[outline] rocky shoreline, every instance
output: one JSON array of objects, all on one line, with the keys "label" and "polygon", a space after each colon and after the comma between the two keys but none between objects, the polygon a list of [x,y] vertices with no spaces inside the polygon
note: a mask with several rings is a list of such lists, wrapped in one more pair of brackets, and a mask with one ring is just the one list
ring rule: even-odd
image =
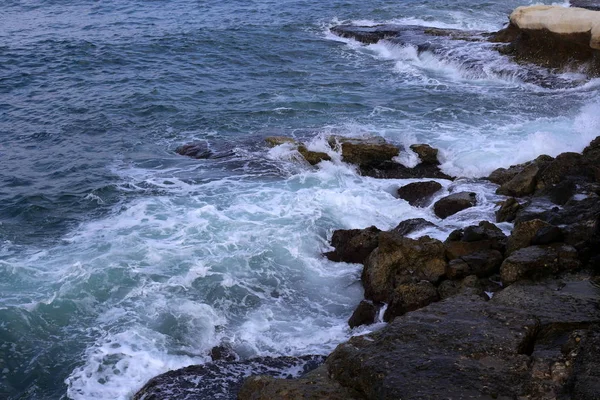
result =
[{"label": "rocky shoreline", "polygon": [[[580,153],[563,153],[555,157],[544,155],[526,163],[498,169],[480,180],[497,185],[497,193],[507,198],[497,205],[496,221],[486,221],[451,232],[444,241],[425,236],[416,237],[419,232],[434,224],[421,218],[402,221],[395,228],[385,232],[374,226],[333,232],[331,243],[333,250],[324,254],[331,261],[364,264],[361,278],[365,296],[348,321],[350,328],[375,323],[381,315],[387,325],[376,332],[354,337],[338,346],[326,359],[318,356],[269,358],[241,361],[226,348],[214,349],[213,363],[168,372],[152,379],[134,396],[135,400],[228,398],[251,399],[554,399],[600,400],[600,135]],[[296,152],[300,161],[312,165],[331,160],[330,152],[337,152],[343,161],[355,166],[360,175],[386,179],[417,179],[397,189],[397,197],[414,207],[431,208],[440,220],[475,206],[478,198],[471,192],[453,192],[439,199],[440,179],[455,180],[439,169],[438,151],[424,143],[404,149],[377,137],[358,139],[331,135],[328,139],[329,152],[310,150],[310,146],[287,137],[270,137],[265,140],[269,146],[287,146]],[[392,26],[365,27],[339,26],[331,31],[369,44],[383,39],[405,41],[425,36],[500,43],[498,50],[523,61],[561,69],[578,68],[593,76],[600,75],[600,47],[595,48],[596,29],[557,32],[554,24],[536,25],[522,15],[553,19],[554,11],[543,5],[516,9],[507,28],[495,34]],[[177,150],[180,154],[198,158],[220,157],[204,148],[186,145]],[[395,161],[395,157],[411,150],[420,160],[412,169]],[[584,10],[600,30],[600,12]],[[515,224],[509,236],[495,224],[504,222]],[[548,57],[556,48],[560,49],[550,61]],[[532,46],[540,52],[532,56]]]}]

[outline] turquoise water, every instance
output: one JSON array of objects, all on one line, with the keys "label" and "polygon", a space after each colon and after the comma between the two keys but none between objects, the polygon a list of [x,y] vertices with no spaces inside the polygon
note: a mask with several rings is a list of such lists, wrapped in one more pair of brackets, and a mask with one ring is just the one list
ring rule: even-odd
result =
[{"label": "turquoise water", "polygon": [[[406,218],[423,217],[441,226],[429,234],[443,239],[450,230],[493,214],[494,188],[464,180],[452,185],[476,191],[481,201],[477,209],[439,222],[429,209],[414,209],[391,195],[403,181],[382,181],[361,177],[337,157],[315,169],[294,161],[294,153],[285,148],[266,149],[262,139],[269,135],[287,135],[307,140],[314,149],[323,148],[326,134],[358,136],[375,133],[402,145],[426,141],[441,150],[445,172],[467,177],[481,177],[496,167],[568,150],[579,151],[600,131],[600,82],[575,73],[556,75],[535,67],[518,66],[483,43],[448,41],[440,51],[418,53],[416,47],[383,43],[366,46],[331,35],[328,28],[339,23],[370,24],[393,23],[487,31],[500,29],[519,2],[381,1],[369,2],[339,1],[136,1],[14,0],[0,5],[0,252],[0,397],[12,399],[127,399],[152,376],[170,369],[207,361],[209,348],[227,340],[241,356],[326,353],[352,334],[345,322],[362,296],[359,265],[332,263],[321,257],[333,229],[375,225],[386,230]],[[233,151],[232,157],[193,161],[173,153],[178,144],[203,140],[216,151]]]}]

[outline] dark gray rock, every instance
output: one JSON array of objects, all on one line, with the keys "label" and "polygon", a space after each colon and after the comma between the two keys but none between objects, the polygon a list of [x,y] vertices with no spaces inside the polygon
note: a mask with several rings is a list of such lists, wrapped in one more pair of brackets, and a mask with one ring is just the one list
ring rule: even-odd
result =
[{"label": "dark gray rock", "polygon": [[378,314],[380,307],[372,302],[371,301],[363,300],[359,304],[353,313],[348,322],[350,328],[352,328],[363,325],[368,325],[374,323]]},{"label": "dark gray rock", "polygon": [[477,203],[476,194],[471,192],[458,192],[460,193],[455,193],[438,200],[434,205],[434,212],[438,217],[443,219],[467,208],[474,207]]},{"label": "dark gray rock", "polygon": [[511,197],[501,203],[500,209],[496,213],[496,222],[510,222],[514,221],[516,217],[518,212],[522,207],[520,203],[513,197]]},{"label": "dark gray rock", "polygon": [[539,279],[554,275],[564,271],[577,269],[580,265],[577,252],[573,247],[564,244],[559,243],[555,244],[542,246],[529,246],[516,251],[504,260],[500,268],[500,273],[503,284],[508,285],[522,279]]},{"label": "dark gray rock", "polygon": [[404,236],[416,231],[426,228],[431,227],[435,227],[436,225],[422,218],[415,218],[400,222],[396,227],[390,231],[400,235]]},{"label": "dark gray rock", "polygon": [[466,228],[453,231],[444,243],[446,250],[446,257],[451,260],[479,251],[491,249],[500,251],[502,254],[506,246],[507,239],[501,229],[489,222],[485,221],[481,221],[477,226],[470,226]]},{"label": "dark gray rock", "polygon": [[534,236],[531,240],[531,245],[543,245],[552,243],[561,242],[564,240],[564,236],[560,228],[552,225],[548,226],[544,226],[536,232]]},{"label": "dark gray rock", "polygon": [[431,197],[437,192],[442,189],[442,185],[435,181],[428,181],[424,182],[414,182],[401,187],[397,191],[398,197],[407,201],[411,206],[425,207],[428,203]]},{"label": "dark gray rock", "polygon": [[291,378],[290,371],[295,369],[300,373],[306,373],[316,368],[323,363],[325,356],[304,356],[302,357],[264,357],[243,361],[235,361],[231,362],[223,360],[201,365],[194,365],[180,369],[167,372],[153,378],[133,396],[133,400],[168,400],[179,399],[194,400],[217,399],[233,400],[237,398],[237,394],[245,378],[251,375],[268,375],[280,378]]},{"label": "dark gray rock", "polygon": [[331,241],[331,245],[336,249],[330,252],[325,253],[325,256],[332,261],[354,263],[363,263],[369,255],[378,245],[378,240],[380,231],[376,226],[372,226],[364,229],[338,230],[334,231]]},{"label": "dark gray rock", "polygon": [[421,163],[414,167],[410,168],[393,161],[386,161],[376,166],[359,168],[362,175],[382,179],[410,179],[414,178],[421,179],[425,178],[434,179],[446,179],[450,180],[455,179],[441,171],[437,165]]},{"label": "dark gray rock", "polygon": [[570,6],[573,7],[583,8],[596,11],[600,11],[600,1],[596,0],[571,0],[570,2]]},{"label": "dark gray rock", "polygon": [[403,315],[408,312],[413,311],[426,306],[431,303],[439,300],[439,296],[436,288],[430,281],[419,281],[421,282],[403,284],[396,287],[383,317],[386,322],[392,321],[395,317]]}]

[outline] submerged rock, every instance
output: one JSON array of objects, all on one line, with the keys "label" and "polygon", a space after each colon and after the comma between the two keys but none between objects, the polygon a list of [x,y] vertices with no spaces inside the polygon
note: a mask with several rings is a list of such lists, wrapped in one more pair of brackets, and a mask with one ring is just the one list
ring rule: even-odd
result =
[{"label": "submerged rock", "polygon": [[397,191],[398,197],[407,201],[410,205],[415,206],[422,207],[426,206],[430,198],[437,192],[442,189],[442,185],[435,181],[427,181],[425,182],[414,182],[401,187]]},{"label": "submerged rock", "polygon": [[324,360],[323,356],[312,355],[300,357],[264,357],[243,361],[227,361],[223,360],[201,365],[194,365],[164,373],[153,378],[148,382],[133,396],[133,400],[167,400],[180,399],[195,400],[216,399],[233,400],[237,399],[237,394],[245,378],[251,375],[268,375],[280,378],[292,378],[299,374],[308,372],[318,367]]},{"label": "submerged rock", "polygon": [[270,136],[265,138],[265,141],[269,147],[273,147],[278,146],[284,144],[290,144],[297,145],[297,143],[295,139],[289,137],[281,136]]},{"label": "submerged rock", "polygon": [[477,203],[476,194],[471,192],[458,192],[460,193],[455,193],[438,200],[434,205],[434,212],[438,217],[443,219],[467,208],[474,207]]}]

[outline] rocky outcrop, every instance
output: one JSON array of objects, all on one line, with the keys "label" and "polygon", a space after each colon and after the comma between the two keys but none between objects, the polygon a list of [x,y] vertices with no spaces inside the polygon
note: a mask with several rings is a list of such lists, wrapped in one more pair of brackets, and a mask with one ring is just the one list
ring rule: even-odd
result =
[{"label": "rocky outcrop", "polygon": [[341,261],[351,263],[363,263],[373,250],[379,246],[379,233],[381,232],[376,226],[372,226],[365,229],[339,230],[334,231],[331,241],[331,245],[336,249],[332,251],[325,253],[325,256],[332,261]]},{"label": "rocky outcrop", "polygon": [[439,153],[438,149],[433,148],[427,144],[414,144],[410,146],[410,149],[418,155],[422,163],[427,164],[439,165],[438,154]]},{"label": "rocky outcrop", "polygon": [[337,136],[331,136],[328,141],[329,145],[333,148],[340,148],[343,161],[356,165],[362,169],[375,167],[386,161],[391,161],[394,157],[398,156],[401,149],[397,146],[386,142],[382,137],[360,138],[349,138]]},{"label": "rocky outcrop", "polygon": [[530,62],[551,68],[570,69],[579,70],[584,67],[591,75],[600,75],[600,12],[578,8],[566,8],[559,6],[534,5],[536,6],[519,7],[511,13],[509,26],[492,37],[492,41],[510,43],[502,51],[513,56],[520,61]]},{"label": "rocky outcrop", "polygon": [[580,265],[576,249],[571,246],[560,243],[542,246],[529,246],[516,251],[503,261],[500,270],[500,275],[504,284],[507,285],[523,279],[538,279],[557,274],[564,271],[577,269]]},{"label": "rocky outcrop", "polygon": [[476,194],[471,192],[461,192],[457,193],[451,194],[437,201],[434,205],[434,212],[438,217],[443,219],[465,209],[475,206],[477,203]]},{"label": "rocky outcrop", "polygon": [[242,361],[230,361],[222,360],[202,365],[194,365],[180,369],[167,372],[153,378],[133,396],[133,400],[162,400],[185,399],[192,400],[219,399],[235,400],[245,378],[251,375],[267,375],[279,378],[290,378],[290,371],[295,370],[300,374],[313,370],[323,363],[325,357],[314,355],[316,356],[292,357],[265,357]]},{"label": "rocky outcrop", "polygon": [[487,250],[498,250],[503,254],[506,246],[507,237],[498,227],[491,223],[486,221],[482,221],[476,226],[471,226],[461,229],[453,231],[448,237],[444,243],[446,250],[446,255],[449,261],[478,251]]},{"label": "rocky outcrop", "polygon": [[433,283],[439,282],[444,275],[446,266],[445,251],[443,243],[435,239],[425,236],[416,240],[405,237],[392,232],[382,232],[379,237],[379,245],[371,254],[365,262],[362,279],[365,290],[365,298],[376,301],[389,303],[393,296],[395,290],[399,285],[419,282],[423,280]]},{"label": "rocky outcrop", "polygon": [[229,157],[236,155],[232,150],[222,150],[218,151],[211,148],[207,142],[196,142],[183,145],[176,148],[175,152],[181,155],[197,159],[215,159]]},{"label": "rocky outcrop", "polygon": [[424,182],[414,182],[401,187],[397,191],[398,197],[407,201],[410,205],[420,207],[426,206],[432,196],[437,192],[442,189],[442,185],[435,181],[428,181]]}]

